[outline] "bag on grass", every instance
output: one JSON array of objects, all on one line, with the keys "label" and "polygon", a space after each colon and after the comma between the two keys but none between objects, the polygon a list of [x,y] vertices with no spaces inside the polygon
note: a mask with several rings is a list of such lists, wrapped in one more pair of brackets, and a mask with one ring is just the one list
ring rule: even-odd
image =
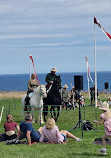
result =
[{"label": "bag on grass", "polygon": [[[95,138],[95,142],[102,142],[102,138],[101,137],[99,138]],[[109,142],[109,140],[110,139],[106,138],[106,142]]]},{"label": "bag on grass", "polygon": [[87,120],[88,121],[84,120],[83,123],[83,130],[92,130],[93,128],[93,126],[91,122]]}]

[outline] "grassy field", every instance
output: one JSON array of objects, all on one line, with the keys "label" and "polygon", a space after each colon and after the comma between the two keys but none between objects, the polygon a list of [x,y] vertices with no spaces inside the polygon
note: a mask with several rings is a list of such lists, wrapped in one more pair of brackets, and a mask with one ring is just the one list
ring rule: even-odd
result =
[{"label": "grassy field", "polygon": [[[96,128],[96,130],[87,131],[83,131],[83,139],[82,136],[81,128],[77,127],[75,130],[71,130],[71,134],[72,133],[76,136],[81,138],[84,140],[81,142],[76,142],[75,140],[69,139],[68,138],[69,142],[68,141],[67,145],[59,144],[40,144],[40,143],[29,146],[27,145],[6,145],[5,142],[1,142],[0,145],[0,150],[1,148],[0,154],[0,158],[9,158],[7,157],[16,158],[31,158],[29,157],[37,158],[35,157],[44,158],[63,158],[61,157],[68,158],[77,157],[77,158],[81,157],[85,158],[90,157],[111,157],[111,146],[107,144],[107,156],[103,156],[97,152],[103,146],[99,145],[97,145],[91,144],[94,142],[95,138],[97,138],[101,137],[104,133],[104,126],[95,125],[93,122],[94,119],[99,119],[99,116],[101,112],[102,111],[94,108],[96,107],[92,106],[88,106],[90,105],[89,99],[88,101],[87,96],[86,94],[86,101],[85,99],[86,106],[84,109],[82,106],[81,111],[82,121],[87,120],[88,120],[92,123],[94,128]],[[12,97],[7,99],[1,98],[0,101],[0,111],[3,105],[4,105],[5,109],[4,109],[2,121],[0,125],[0,133],[4,133],[3,125],[6,120],[6,114],[9,113],[13,115],[15,121],[19,124],[24,118],[22,112],[22,107],[21,102],[19,97]],[[71,110],[68,110],[64,109],[64,110],[60,112],[60,115],[57,124],[60,130],[63,129],[70,130],[76,123],[79,119],[79,111],[77,107],[76,107],[75,111]],[[103,100],[107,100],[108,96],[101,95],[101,99]],[[32,125],[37,129],[41,126],[40,125],[36,123]],[[36,118],[38,117],[38,113],[37,110],[34,114]],[[50,113],[49,112],[48,117],[50,117]]]}]

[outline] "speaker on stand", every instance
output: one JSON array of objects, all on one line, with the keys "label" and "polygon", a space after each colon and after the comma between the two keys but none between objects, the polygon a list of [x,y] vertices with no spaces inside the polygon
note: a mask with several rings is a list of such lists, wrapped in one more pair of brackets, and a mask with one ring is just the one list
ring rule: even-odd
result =
[{"label": "speaker on stand", "polygon": [[75,90],[80,90],[78,91],[83,90],[83,76],[74,76],[74,82]]},{"label": "speaker on stand", "polygon": [[[83,76],[74,76],[74,85],[76,91],[77,89],[80,93],[80,90],[83,90]],[[79,129],[81,126],[82,136],[83,139],[83,123],[81,119],[81,113],[80,102],[80,98],[78,103],[79,105],[79,119],[75,125],[68,131],[71,131],[72,129],[76,129],[76,128],[79,124]]]},{"label": "speaker on stand", "polygon": [[106,92],[108,91],[109,87],[109,83],[105,82],[107,83],[104,84]]},{"label": "speaker on stand", "polygon": [[[93,128],[91,122],[89,121],[84,120],[82,123],[81,114],[81,104],[80,95],[79,97],[79,103],[78,101],[79,107],[79,119],[75,125],[68,131],[71,131],[72,129],[76,129],[76,128],[79,124],[79,129],[81,126],[82,135],[82,139],[83,137],[83,128],[85,130],[89,130],[94,129],[95,131],[95,128]],[[80,90],[83,90],[83,76],[74,76],[74,82],[75,90],[78,90],[80,93]],[[85,117],[85,110],[84,112],[84,119]],[[84,106],[83,109],[84,111]]]}]

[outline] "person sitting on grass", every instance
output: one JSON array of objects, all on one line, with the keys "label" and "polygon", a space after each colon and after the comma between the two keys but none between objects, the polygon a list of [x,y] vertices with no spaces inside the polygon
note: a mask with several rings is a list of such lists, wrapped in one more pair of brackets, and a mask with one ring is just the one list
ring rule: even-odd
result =
[{"label": "person sitting on grass", "polygon": [[16,129],[18,133],[20,129],[19,128],[19,127],[17,123],[13,121],[13,118],[11,114],[8,114],[6,117],[7,120],[4,125],[5,133],[3,136],[5,139],[6,140],[11,140],[16,139],[17,135],[16,134]]},{"label": "person sitting on grass", "polygon": [[109,105],[106,101],[104,102],[103,102],[101,106],[98,108],[100,109],[104,112],[100,115],[100,121],[94,120],[94,123],[96,123],[100,125],[104,124],[105,133],[102,137],[103,148],[100,150],[99,151],[100,153],[105,154],[106,154],[106,139],[107,137],[111,137],[111,110],[109,109]]},{"label": "person sitting on grass", "polygon": [[36,132],[34,129],[32,125],[32,116],[29,114],[28,113],[25,117],[25,121],[22,121],[20,125],[20,130],[17,137],[18,141],[20,139],[26,138],[27,140],[27,145],[30,145],[36,142],[39,142],[40,137],[42,132],[42,128],[44,127],[40,127]]},{"label": "person sitting on grass", "polygon": [[56,126],[55,121],[53,118],[49,118],[47,121],[45,126],[43,127],[41,136],[39,141],[42,143],[43,141],[44,143],[44,139],[47,139],[48,142],[51,143],[49,142],[54,143],[59,143],[66,144],[65,142],[67,137],[75,139],[77,141],[82,141],[81,139],[75,136],[69,132],[65,130],[63,130],[59,131],[59,128]]}]

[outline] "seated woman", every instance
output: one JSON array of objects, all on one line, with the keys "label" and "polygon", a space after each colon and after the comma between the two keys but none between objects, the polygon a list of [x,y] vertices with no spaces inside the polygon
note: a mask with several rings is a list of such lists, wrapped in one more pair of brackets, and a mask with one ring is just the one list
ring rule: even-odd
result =
[{"label": "seated woman", "polygon": [[[32,75],[31,73],[31,78],[28,82],[27,86],[28,88],[27,95],[25,99],[25,104],[28,105],[30,104],[30,98],[34,93],[35,89],[39,86],[39,83],[36,79],[36,75],[34,72]],[[26,108],[25,111],[28,111],[28,109],[26,109],[30,107],[24,107]]]},{"label": "seated woman", "polygon": [[17,137],[16,133],[16,129],[18,134],[19,130],[19,127],[17,123],[13,121],[13,119],[12,115],[8,114],[6,120],[7,118],[7,122],[4,124],[5,134],[3,135],[6,141],[7,140],[11,140],[16,138]]},{"label": "seated woman", "polygon": [[42,134],[39,141],[42,142],[44,142],[44,139],[46,139],[49,141],[47,142],[58,143],[60,144],[61,143],[65,144],[66,138],[67,137],[75,139],[77,141],[82,141],[81,139],[75,136],[69,132],[65,130],[63,130],[59,131],[58,127],[56,126],[55,121],[53,118],[49,118],[46,123],[47,124],[43,127],[42,132]]},{"label": "seated woman", "polygon": [[27,94],[28,96],[31,92],[35,92],[34,91],[39,85],[38,81],[36,79],[36,74],[34,72],[31,76],[31,78],[28,82],[28,89]]}]

